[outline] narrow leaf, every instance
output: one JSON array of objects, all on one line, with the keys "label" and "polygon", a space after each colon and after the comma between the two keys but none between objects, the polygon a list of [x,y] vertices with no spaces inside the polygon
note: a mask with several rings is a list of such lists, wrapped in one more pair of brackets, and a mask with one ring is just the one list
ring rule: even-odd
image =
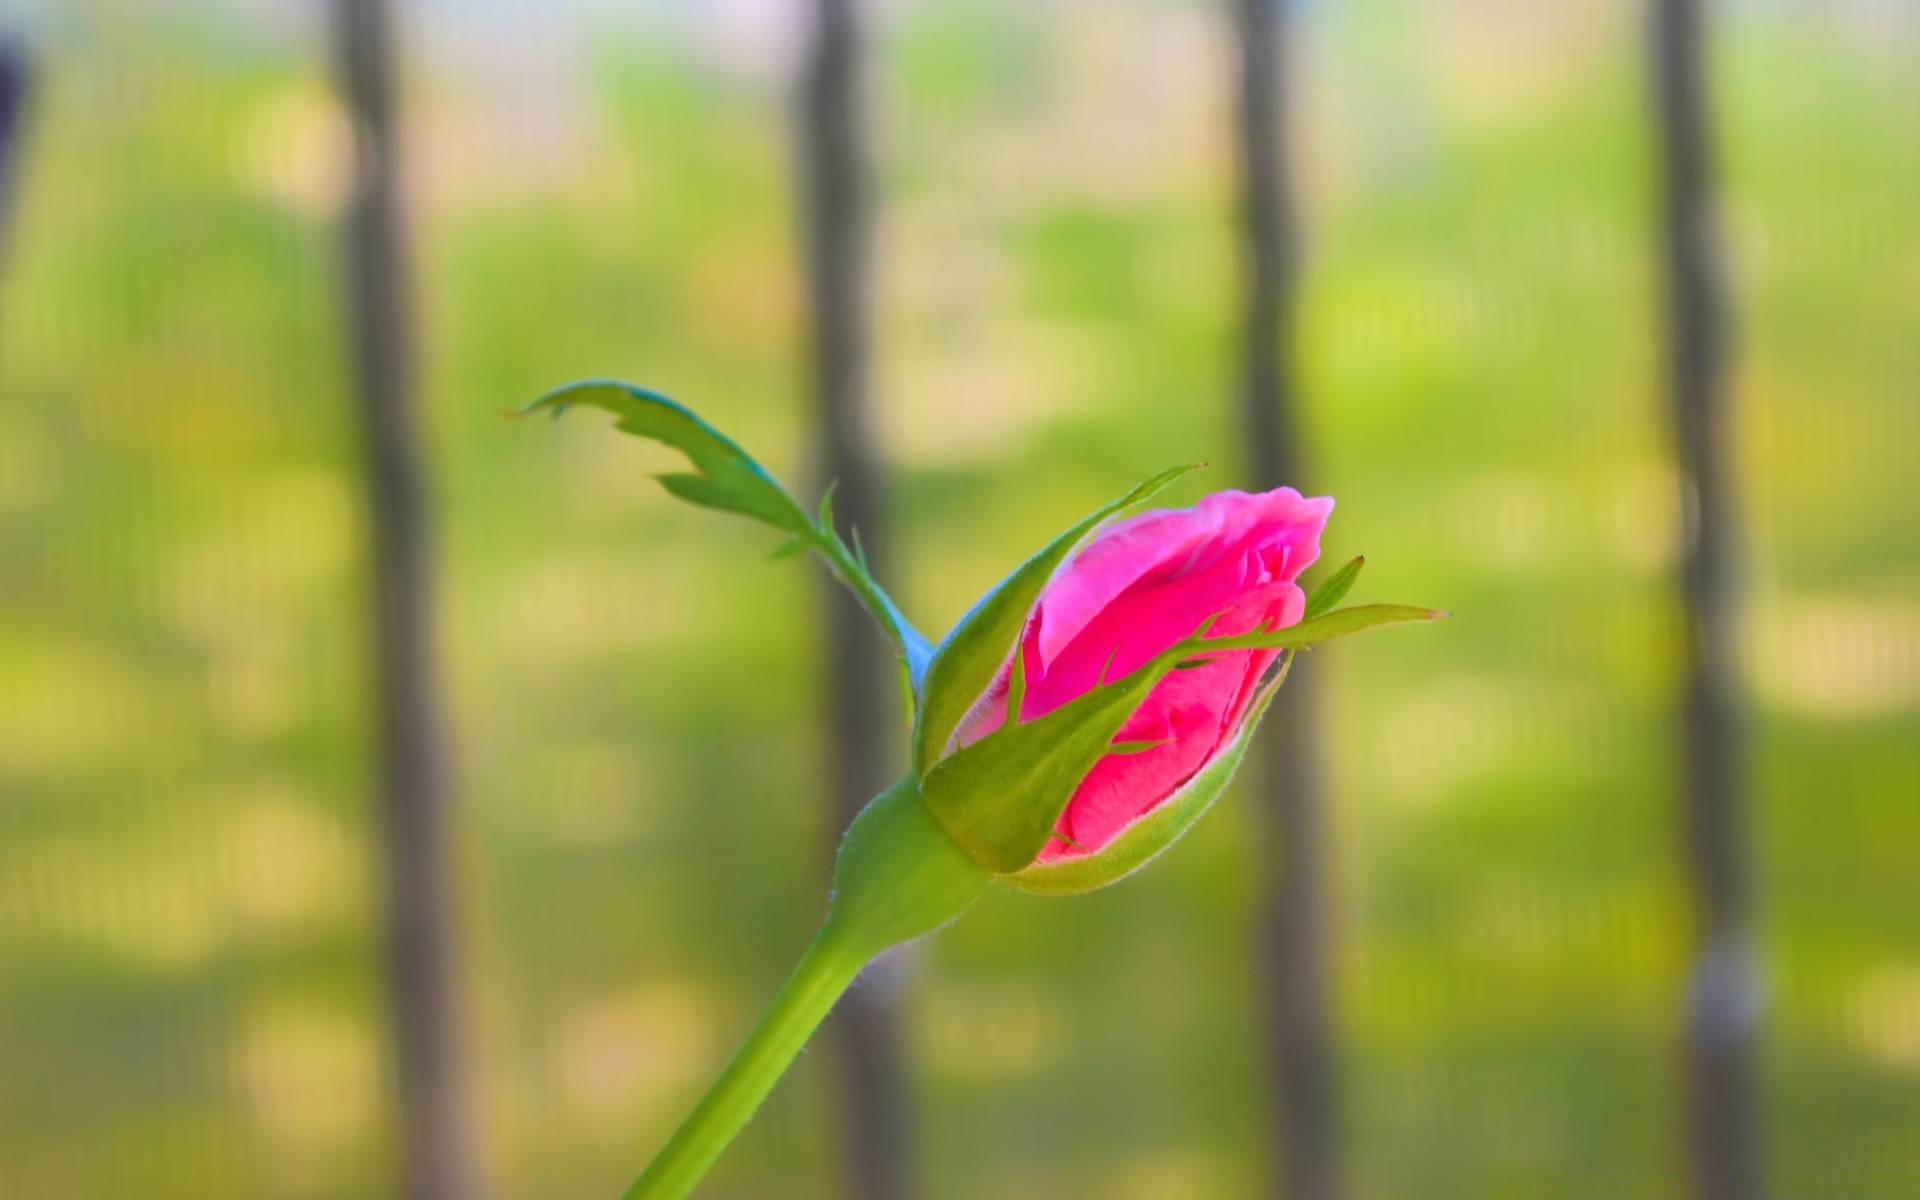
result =
[{"label": "narrow leaf", "polygon": [[750,517],[795,535],[805,535],[811,528],[805,513],[780,484],[744,450],[685,407],[663,395],[622,383],[600,380],[568,385],[536,400],[526,411],[547,410],[557,415],[573,407],[595,407],[613,414],[619,430],[672,446],[686,455],[698,473],[662,475],[659,481],[673,494],[694,504]]},{"label": "narrow leaf", "polygon": [[828,482],[821,499],[816,523],[819,530],[830,535],[835,534],[834,510],[833,503],[838,484],[838,479]]},{"label": "narrow leaf", "polygon": [[1027,688],[1025,655],[1023,647],[1017,645],[1011,658],[1004,725],[1016,725],[1020,722]]},{"label": "narrow leaf", "polygon": [[1173,648],[1185,656],[1201,651],[1218,651],[1259,648],[1274,649],[1297,649],[1386,624],[1433,621],[1450,615],[1442,611],[1410,606],[1375,604],[1342,609],[1279,630],[1260,630],[1246,634],[1208,639],[1195,635]]},{"label": "narrow leaf", "polygon": [[1310,620],[1331,611],[1345,596],[1356,580],[1365,562],[1364,556],[1357,556],[1318,584],[1307,598],[1303,618]]}]

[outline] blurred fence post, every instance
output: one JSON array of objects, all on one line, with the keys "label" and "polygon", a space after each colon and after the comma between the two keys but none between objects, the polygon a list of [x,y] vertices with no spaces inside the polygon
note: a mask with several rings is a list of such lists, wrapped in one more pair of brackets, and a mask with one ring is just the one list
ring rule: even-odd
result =
[{"label": "blurred fence post", "polygon": [[[869,202],[862,99],[862,46],[854,0],[814,0],[814,27],[802,78],[800,121],[811,365],[817,432],[815,452],[819,474],[834,486],[834,506],[842,527],[853,529],[876,572],[883,575],[890,556],[879,469],[868,414],[868,332]],[[897,1048],[894,973],[884,958],[839,1004],[828,1023],[840,1076],[847,1191],[854,1200],[899,1200],[908,1193],[908,1099]],[[823,649],[828,668],[826,733],[834,841],[861,807],[895,777],[889,751],[901,722],[895,668],[869,617],[848,594],[828,580],[822,591]]]},{"label": "blurred fence post", "polygon": [[391,998],[405,1192],[413,1200],[470,1200],[479,1193],[462,1066],[462,1011],[456,979],[448,780],[439,700],[427,478],[417,405],[405,227],[398,182],[397,81],[391,24],[384,0],[333,0],[338,70],[355,137],[355,175],[344,231],[348,318],[364,444],[380,787]]},{"label": "blurred fence post", "polygon": [[15,187],[15,166],[24,123],[24,115],[29,83],[27,56],[22,45],[0,34],[0,267],[4,267]]},{"label": "blurred fence post", "polygon": [[[1281,1158],[1277,1189],[1290,1200],[1322,1200],[1339,1195],[1337,1084],[1335,1075],[1324,808],[1314,665],[1303,658],[1295,663],[1262,734],[1256,786],[1268,799],[1274,852],[1265,859],[1276,871],[1259,924],[1270,1064]],[[1287,121],[1287,13],[1282,0],[1235,0],[1241,60],[1239,111],[1244,296],[1243,424],[1255,484],[1263,489],[1304,483],[1294,345],[1299,251],[1290,173]]]},{"label": "blurred fence post", "polygon": [[1650,36],[1663,185],[1662,220],[1667,366],[1682,502],[1679,580],[1685,619],[1682,714],[1688,835],[1698,934],[1686,1012],[1694,1179],[1698,1194],[1717,1198],[1759,1195],[1756,1046],[1763,1002],[1752,913],[1738,699],[1734,489],[1729,474],[1729,396],[1725,352],[1726,311],[1715,203],[1715,154],[1710,119],[1701,0],[1654,0]]}]

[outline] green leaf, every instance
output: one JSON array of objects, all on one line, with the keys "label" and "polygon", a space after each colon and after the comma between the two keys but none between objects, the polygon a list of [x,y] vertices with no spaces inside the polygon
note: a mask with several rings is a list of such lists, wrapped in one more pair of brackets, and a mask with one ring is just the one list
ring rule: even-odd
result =
[{"label": "green leaf", "polygon": [[670,445],[684,453],[699,473],[660,475],[660,482],[674,495],[693,504],[747,516],[795,535],[806,536],[814,530],[811,521],[784,488],[740,447],[681,404],[663,395],[615,381],[597,380],[568,385],[537,399],[526,411],[551,410],[556,416],[573,407],[595,407],[616,415],[616,429]]},{"label": "green leaf", "polygon": [[1123,509],[1148,499],[1194,467],[1180,466],[1159,473],[1062,533],[992,590],[966,614],[936,650],[926,672],[921,710],[913,735],[914,770],[924,775],[945,749],[968,710],[988,688],[1008,658],[1042,589],[1068,555],[1097,527]]},{"label": "green leaf", "polygon": [[887,635],[906,667],[908,707],[913,710],[934,651],[925,637],[916,630],[868,570],[863,554],[849,549],[833,528],[832,485],[823,497],[816,522],[751,455],[684,406],[659,393],[617,381],[595,380],[564,386],[531,403],[525,412],[548,410],[556,416],[575,406],[598,408],[613,414],[619,430],[672,446],[686,455],[697,472],[660,475],[658,480],[672,495],[696,505],[749,517],[792,535],[771,557],[784,559],[808,547],[822,555],[837,578],[855,594]]},{"label": "green leaf", "polygon": [[1312,619],[1331,611],[1345,596],[1356,580],[1365,562],[1364,556],[1358,556],[1318,584],[1306,600],[1304,619]]}]

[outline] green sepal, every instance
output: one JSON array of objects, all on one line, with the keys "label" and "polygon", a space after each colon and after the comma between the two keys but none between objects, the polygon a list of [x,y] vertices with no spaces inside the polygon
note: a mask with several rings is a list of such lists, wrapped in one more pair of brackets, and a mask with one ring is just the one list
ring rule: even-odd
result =
[{"label": "green sepal", "polygon": [[838,479],[829,482],[823,492],[818,508],[818,515],[815,522],[817,528],[823,530],[832,530],[836,528],[834,520],[833,503],[838,484]]},{"label": "green sepal", "polygon": [[935,821],[974,862],[997,874],[1012,875],[1034,864],[1077,788],[1101,758],[1115,751],[1114,738],[1151,689],[1181,662],[1199,654],[1258,648],[1292,650],[1385,624],[1435,619],[1446,614],[1411,606],[1369,605],[1340,610],[1285,628],[1214,638],[1204,636],[1216,618],[1210,616],[1196,631],[1119,680],[1097,686],[1041,717],[1020,723],[1014,708],[999,729],[937,761],[922,780],[923,797]]},{"label": "green sepal", "polygon": [[1006,883],[1023,890],[1043,894],[1068,894],[1089,891],[1109,885],[1139,869],[1183,836],[1222,794],[1242,762],[1253,735],[1292,663],[1290,657],[1244,715],[1238,733],[1230,744],[1167,799],[1122,831],[1113,841],[1091,854],[1050,863],[1037,863],[1003,878]]},{"label": "green sepal", "polygon": [[970,860],[936,825],[921,800],[918,779],[910,773],[873,799],[854,820],[844,837],[836,860],[834,891],[824,934],[852,946],[866,958],[895,945],[934,931],[962,913],[987,887],[993,876]]},{"label": "green sepal", "polygon": [[1216,651],[1255,648],[1278,649],[1298,649],[1384,625],[1412,622],[1428,622],[1449,617],[1449,612],[1414,606],[1383,604],[1368,604],[1339,609],[1278,630],[1257,630],[1251,633],[1205,640],[1199,647],[1206,651]]},{"label": "green sepal", "polygon": [[820,552],[837,578],[855,594],[878,623],[907,667],[909,705],[917,698],[934,652],[930,643],[912,625],[866,567],[864,554],[848,547],[833,526],[831,485],[822,499],[818,520],[808,515],[779,482],[737,444],[681,404],[661,394],[618,381],[592,380],[564,386],[534,401],[523,412],[547,410],[557,416],[574,406],[595,407],[616,415],[616,429],[674,447],[686,455],[698,472],[662,474],[657,480],[674,496],[696,505],[749,517],[789,534],[794,539],[773,552],[776,559],[792,556],[804,547]]},{"label": "green sepal", "polygon": [[1111,750],[1115,735],[1165,671],[1144,667],[1117,681],[1095,687],[1036,720],[1016,723],[1011,718],[991,734],[937,761],[922,781],[925,802],[935,821],[979,865],[998,874],[1011,874],[1035,862],[1080,781]]},{"label": "green sepal", "polygon": [[945,748],[974,702],[986,691],[1009,656],[1040,593],[1067,556],[1096,528],[1125,508],[1148,499],[1194,467],[1182,466],[1162,471],[1062,533],[986,595],[962,619],[935,650],[922,689],[923,701],[913,734],[913,764],[923,777]]},{"label": "green sepal", "polygon": [[1353,586],[1365,563],[1364,556],[1357,556],[1318,584],[1306,599],[1303,620],[1310,620],[1333,610]]}]

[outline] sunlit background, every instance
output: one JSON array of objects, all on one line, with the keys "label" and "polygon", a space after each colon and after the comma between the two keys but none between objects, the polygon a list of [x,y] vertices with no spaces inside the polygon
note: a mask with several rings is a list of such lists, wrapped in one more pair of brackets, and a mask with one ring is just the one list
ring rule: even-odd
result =
[{"label": "sunlit background", "polygon": [[[342,312],[339,222],[354,160],[319,2],[9,0],[0,24],[33,68],[0,249],[0,1198],[34,1200],[394,1196],[398,1174],[368,693],[364,485]],[[1337,495],[1329,557],[1369,556],[1360,596],[1449,607],[1445,626],[1383,632],[1323,651],[1345,1160],[1358,1197],[1670,1194],[1687,1163],[1680,1011],[1692,935],[1678,766],[1677,492],[1661,371],[1656,172],[1641,5],[1623,0],[1321,1],[1297,13],[1293,126],[1306,241],[1299,339],[1311,490]],[[406,158],[457,806],[459,950],[484,1167],[499,1198],[614,1196],[688,1108],[772,993],[821,914],[833,821],[823,775],[817,581],[761,528],[676,504],[647,477],[674,460],[591,419],[513,423],[500,414],[573,377],[617,374],[689,402],[813,495],[791,98],[809,11],[799,0],[418,0],[400,3]],[[1901,0],[1716,6],[1711,47],[1734,316],[1747,751],[1770,1007],[1764,1021],[1763,1157],[1780,1186],[1920,1185],[1920,11]],[[936,634],[1050,534],[1165,464],[1212,463],[1177,499],[1248,482],[1239,427],[1232,29],[1225,5],[1188,0],[888,0],[868,6],[877,198],[874,394],[903,605]],[[1172,855],[1128,885],[1067,902],[998,891],[897,973],[920,1193],[932,1200],[1176,1200],[1270,1194],[1273,1163],[1253,914],[1272,881],[1260,805],[1232,794]],[[806,1056],[713,1176],[714,1197],[842,1196],[836,1089],[820,1049]]]}]

